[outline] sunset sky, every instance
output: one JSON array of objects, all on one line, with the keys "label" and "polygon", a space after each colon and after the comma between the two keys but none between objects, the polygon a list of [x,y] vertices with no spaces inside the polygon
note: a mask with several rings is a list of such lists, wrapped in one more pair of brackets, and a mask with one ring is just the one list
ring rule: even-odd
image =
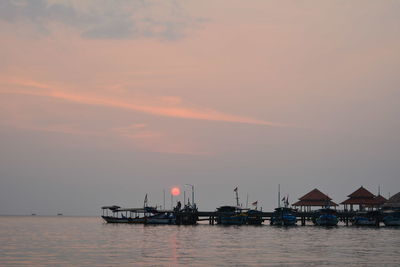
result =
[{"label": "sunset sky", "polygon": [[233,189],[238,186],[242,203],[249,193],[249,202],[257,201],[266,211],[277,206],[277,188],[280,183],[282,192],[292,202],[316,187],[340,203],[361,185],[376,194],[380,185],[383,197],[400,192],[400,1],[270,1],[202,0],[196,1],[86,0],[0,0],[0,214],[42,214],[97,215],[102,205],[141,206],[146,192],[152,205],[162,205],[163,191],[177,185],[189,195],[190,189],[185,184],[195,184],[197,205],[203,210],[213,210],[221,204],[234,204]]}]

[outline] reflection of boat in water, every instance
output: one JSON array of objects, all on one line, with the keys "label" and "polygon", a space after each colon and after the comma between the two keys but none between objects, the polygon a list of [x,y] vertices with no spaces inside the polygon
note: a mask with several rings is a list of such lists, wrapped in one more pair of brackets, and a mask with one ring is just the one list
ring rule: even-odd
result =
[{"label": "reflection of boat in water", "polygon": [[217,207],[217,212],[221,213],[217,217],[217,222],[218,224],[227,225],[242,225],[246,223],[247,219],[247,213],[243,212],[243,209],[239,207],[233,206],[222,206],[218,208]]},{"label": "reflection of boat in water", "polygon": [[360,211],[362,212],[358,212],[352,219],[352,224],[358,226],[374,226],[379,225],[379,212],[377,211],[372,211],[368,212]]},{"label": "reflection of boat in water", "polygon": [[336,213],[337,213],[336,210],[328,208],[325,208],[318,210],[318,215],[317,217],[313,219],[314,224],[321,226],[336,226],[338,223],[338,219]]},{"label": "reflection of boat in water", "polygon": [[383,221],[386,227],[387,226],[400,226],[400,209],[395,209],[397,210],[385,210],[383,213]]},{"label": "reflection of boat in water", "polygon": [[272,225],[291,226],[296,225],[297,219],[296,220],[296,216],[293,215],[293,209],[286,207],[277,207],[271,218],[270,224]]}]

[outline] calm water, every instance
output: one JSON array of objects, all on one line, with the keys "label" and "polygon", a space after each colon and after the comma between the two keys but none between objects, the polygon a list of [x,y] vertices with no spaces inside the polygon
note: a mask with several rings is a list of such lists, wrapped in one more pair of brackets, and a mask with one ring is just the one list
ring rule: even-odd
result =
[{"label": "calm water", "polygon": [[46,265],[56,266],[65,265],[94,266],[244,266],[278,266],[282,265],[305,266],[341,265],[352,266],[400,266],[400,228],[358,228],[341,226],[329,229],[311,226],[286,228],[263,226],[253,226],[229,227],[204,225],[190,226],[157,226],[104,224],[100,218],[88,217],[10,217],[0,216],[0,266],[8,266],[33,265],[37,266]]}]

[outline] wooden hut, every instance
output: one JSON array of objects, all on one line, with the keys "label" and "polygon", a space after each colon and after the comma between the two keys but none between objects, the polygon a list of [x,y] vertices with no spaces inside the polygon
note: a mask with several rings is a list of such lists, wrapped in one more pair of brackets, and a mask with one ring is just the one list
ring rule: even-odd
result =
[{"label": "wooden hut", "polygon": [[365,210],[365,208],[369,208],[372,209],[381,207],[386,201],[386,199],[380,195],[376,196],[362,186],[347,197],[349,198],[340,204],[344,205],[345,210],[348,210],[348,206],[349,206],[351,211],[353,210],[353,205],[358,205],[360,211]]},{"label": "wooden hut", "polygon": [[305,195],[300,198],[298,202],[294,203],[293,206],[300,207],[301,212],[302,211],[311,211],[312,207],[324,207],[331,206],[336,208],[338,205],[332,201],[330,197],[323,193],[319,190],[315,188],[311,191]]},{"label": "wooden hut", "polygon": [[400,192],[396,194],[389,198],[389,200],[385,201],[387,202],[383,204],[383,208],[390,209],[400,209]]}]

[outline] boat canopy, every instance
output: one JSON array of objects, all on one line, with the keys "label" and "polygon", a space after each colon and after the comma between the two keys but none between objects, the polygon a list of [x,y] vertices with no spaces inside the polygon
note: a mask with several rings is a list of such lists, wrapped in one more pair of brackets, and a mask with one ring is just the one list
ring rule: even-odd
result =
[{"label": "boat canopy", "polygon": [[115,210],[122,208],[119,206],[114,205],[112,206],[103,206],[102,209],[106,209]]},{"label": "boat canopy", "polygon": [[217,207],[217,211],[222,212],[235,212],[239,210],[246,210],[240,207],[234,206],[222,206],[218,208]]}]

